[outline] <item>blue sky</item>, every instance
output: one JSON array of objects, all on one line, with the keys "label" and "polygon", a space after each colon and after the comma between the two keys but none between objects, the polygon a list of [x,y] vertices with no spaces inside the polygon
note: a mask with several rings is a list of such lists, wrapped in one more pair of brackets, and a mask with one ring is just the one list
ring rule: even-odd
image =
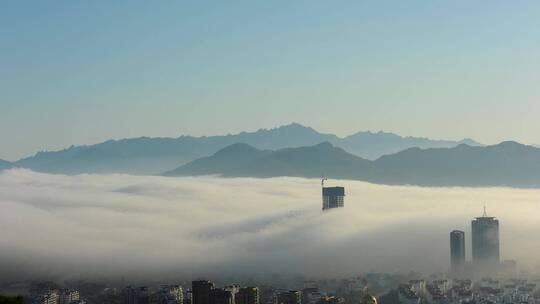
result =
[{"label": "blue sky", "polygon": [[402,134],[455,139],[470,137],[489,144],[512,138],[525,143],[540,143],[540,3],[532,1],[177,1],[5,1],[0,4],[0,158],[12,160],[43,150],[58,149],[74,144],[94,143],[108,139],[141,136],[211,135],[273,127],[295,121],[323,131],[344,135],[360,130],[385,130]]}]

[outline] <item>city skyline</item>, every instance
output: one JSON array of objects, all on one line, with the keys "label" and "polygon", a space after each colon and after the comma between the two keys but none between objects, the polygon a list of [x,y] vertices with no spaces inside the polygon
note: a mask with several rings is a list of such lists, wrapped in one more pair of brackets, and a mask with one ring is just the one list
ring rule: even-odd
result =
[{"label": "city skyline", "polygon": [[212,2],[126,0],[110,1],[59,1],[54,2],[0,1],[0,304],[540,304],[540,118],[540,1],[352,1],[296,0]]},{"label": "city skyline", "polygon": [[505,269],[501,260],[500,252],[501,252],[500,244],[499,221],[496,217],[487,215],[486,207],[484,204],[483,215],[475,217],[471,220],[470,238],[471,258],[469,262],[466,257],[466,232],[459,230],[452,230],[450,233],[450,244],[449,248],[450,266],[450,275],[454,278],[470,277],[476,275],[485,275],[516,271],[516,261],[511,259],[504,260],[513,264],[509,269]]},{"label": "city skyline", "polygon": [[[517,276],[486,276],[477,279],[465,278],[449,278],[439,273],[430,274],[410,273],[406,275],[393,273],[369,273],[351,277],[344,277],[338,280],[318,279],[309,279],[304,277],[286,278],[287,282],[274,279],[262,278],[266,283],[251,278],[247,284],[230,283],[233,278],[228,279],[224,286],[202,278],[189,282],[145,285],[139,284],[135,285],[118,282],[99,283],[80,281],[60,284],[50,281],[19,282],[5,285],[0,288],[18,285],[29,289],[18,296],[7,297],[0,296],[1,303],[12,304],[30,303],[35,304],[198,304],[378,304],[379,302],[395,304],[437,304],[488,303],[494,304],[525,303],[536,304],[539,300],[538,280],[525,274]],[[94,286],[93,290],[87,286]]]}]

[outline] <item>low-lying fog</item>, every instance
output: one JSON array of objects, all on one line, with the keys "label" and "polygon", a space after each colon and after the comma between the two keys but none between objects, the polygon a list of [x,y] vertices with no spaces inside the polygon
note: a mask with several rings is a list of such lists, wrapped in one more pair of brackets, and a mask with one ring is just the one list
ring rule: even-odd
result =
[{"label": "low-lying fog", "polygon": [[103,277],[118,278],[122,276],[157,278],[198,275],[202,276],[283,273],[314,275],[346,275],[369,271],[446,271],[449,263],[449,233],[453,228],[466,231],[467,256],[470,260],[470,219],[482,214],[483,204],[487,205],[488,214],[500,219],[502,259],[517,259],[519,269],[536,271],[539,264],[540,244],[540,190],[529,190],[502,188],[429,188],[375,185],[357,181],[331,180],[327,184],[346,186],[345,209],[321,212],[320,180],[293,178],[255,179],[247,178],[174,178],[119,175],[91,175],[69,176],[41,174],[25,170],[11,170],[0,173],[0,272],[5,279],[46,276],[63,276],[79,278]]}]

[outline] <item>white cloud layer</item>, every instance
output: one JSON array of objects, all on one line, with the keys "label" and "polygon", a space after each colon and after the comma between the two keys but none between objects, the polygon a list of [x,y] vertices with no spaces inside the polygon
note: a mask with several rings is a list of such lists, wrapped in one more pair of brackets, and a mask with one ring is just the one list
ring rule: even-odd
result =
[{"label": "white cloud layer", "polygon": [[356,181],[329,181],[329,184],[345,185],[347,195],[343,209],[322,213],[319,180],[292,178],[255,179],[245,178],[228,179],[211,177],[193,178],[173,178],[118,175],[91,175],[69,176],[41,174],[25,170],[10,170],[0,173],[0,270],[6,278],[52,276],[117,278],[123,276],[162,278],[170,276],[259,274],[268,273],[300,273],[308,275],[347,275],[367,271],[445,271],[448,266],[449,255],[448,234],[453,228],[466,231],[467,251],[470,258],[470,219],[481,214],[483,205],[487,204],[489,214],[501,220],[501,258],[518,260],[520,268],[535,271],[540,263],[537,257],[540,252],[540,190],[497,188],[429,188],[375,185]]}]

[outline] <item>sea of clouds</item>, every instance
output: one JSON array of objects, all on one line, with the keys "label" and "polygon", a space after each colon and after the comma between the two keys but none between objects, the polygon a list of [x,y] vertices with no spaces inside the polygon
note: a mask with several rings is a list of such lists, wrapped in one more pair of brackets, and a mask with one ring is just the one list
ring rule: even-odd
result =
[{"label": "sea of clouds", "polygon": [[367,271],[406,272],[413,270],[423,272],[447,271],[449,261],[449,232],[454,229],[465,230],[467,254],[470,259],[470,219],[481,214],[485,203],[489,214],[500,219],[502,259],[516,259],[521,270],[536,271],[540,263],[540,190],[501,188],[431,188],[376,185],[358,181],[330,180],[327,184],[346,186],[345,208],[322,213],[320,181],[315,179],[291,178],[274,178],[268,179],[208,177],[188,178],[118,175],[85,175],[71,176],[43,174],[21,169],[0,172],[0,271],[5,279],[48,277],[117,277],[161,278],[181,276],[252,275],[279,273],[314,275],[352,275]]}]

